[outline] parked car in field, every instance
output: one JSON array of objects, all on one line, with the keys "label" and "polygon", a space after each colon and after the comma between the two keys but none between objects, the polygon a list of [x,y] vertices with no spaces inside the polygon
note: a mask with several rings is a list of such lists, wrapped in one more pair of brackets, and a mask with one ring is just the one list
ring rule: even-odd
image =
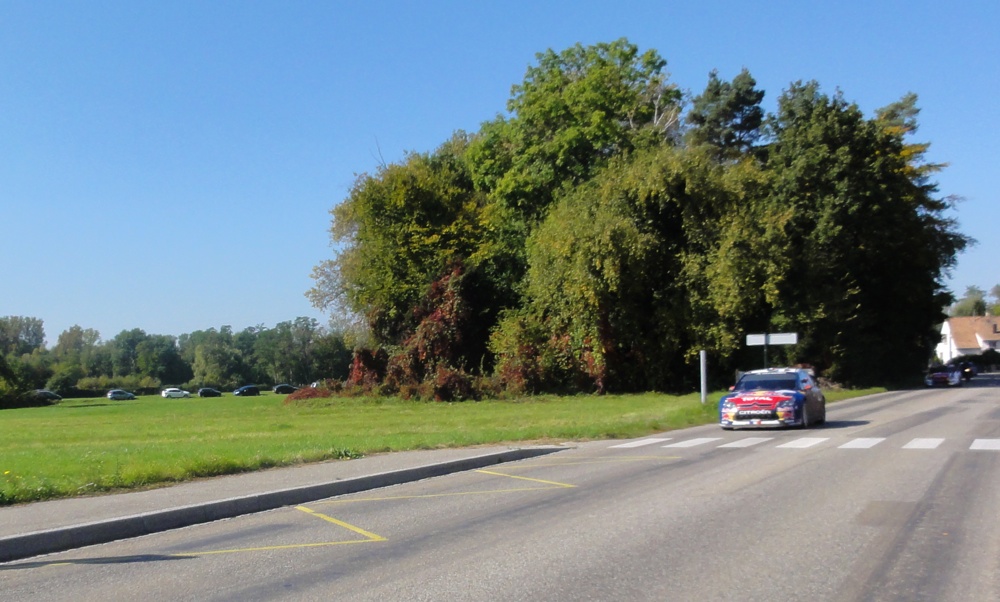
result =
[{"label": "parked car in field", "polygon": [[825,397],[809,370],[797,368],[773,368],[762,370],[754,370],[742,374],[738,381],[719,401],[719,418],[721,427],[728,430],[738,427],[793,426],[806,427],[826,422]]},{"label": "parked car in field", "polygon": [[198,397],[222,397],[222,392],[216,389],[212,388],[201,388],[197,391]]},{"label": "parked car in field", "polygon": [[260,394],[260,390],[257,386],[253,385],[245,385],[233,391],[234,396],[257,396]]},{"label": "parked car in field", "polygon": [[949,386],[953,387],[962,385],[962,370],[959,366],[951,365],[937,365],[929,368],[924,380],[926,386],[930,387],[939,386]]},{"label": "parked car in field", "polygon": [[62,397],[56,393],[49,390],[42,389],[38,389],[33,391],[29,394],[32,398],[45,401],[53,402],[62,400]]},{"label": "parked car in field", "polygon": [[107,398],[111,400],[133,400],[137,397],[132,393],[124,390],[118,389],[114,389],[107,392]]},{"label": "parked car in field", "polygon": [[273,392],[277,394],[289,394],[294,392],[298,390],[298,388],[289,384],[280,384],[273,387]]},{"label": "parked car in field", "polygon": [[187,391],[183,390],[179,388],[172,387],[163,390],[160,395],[164,398],[189,398],[191,394]]}]

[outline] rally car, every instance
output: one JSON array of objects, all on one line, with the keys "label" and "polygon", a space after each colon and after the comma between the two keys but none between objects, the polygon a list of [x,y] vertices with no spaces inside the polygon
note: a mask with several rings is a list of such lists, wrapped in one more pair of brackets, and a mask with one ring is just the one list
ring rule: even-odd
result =
[{"label": "rally car", "polygon": [[929,387],[940,386],[958,387],[962,385],[963,371],[961,367],[954,365],[937,365],[929,368],[925,377],[925,385]]},{"label": "rally car", "polygon": [[815,424],[823,424],[826,419],[825,396],[809,370],[796,368],[772,368],[763,370],[755,370],[743,373],[728,394],[724,395],[719,401],[719,418],[721,427],[728,430],[739,427],[770,427],[795,426],[806,428]]}]

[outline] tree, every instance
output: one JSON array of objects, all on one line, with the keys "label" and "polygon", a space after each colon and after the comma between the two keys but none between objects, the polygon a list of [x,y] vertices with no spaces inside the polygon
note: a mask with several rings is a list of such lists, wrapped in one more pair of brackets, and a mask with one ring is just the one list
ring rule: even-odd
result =
[{"label": "tree", "polygon": [[19,356],[32,353],[35,349],[44,349],[45,337],[43,321],[35,317],[12,316],[0,317],[0,355]]},{"label": "tree", "polygon": [[253,360],[252,353],[257,334],[263,327],[251,327],[234,335],[231,326],[223,326],[218,330],[213,328],[197,331],[178,337],[179,354],[191,367],[194,382],[202,386],[215,386],[234,387],[256,381],[256,376],[247,364]]},{"label": "tree", "polygon": [[967,287],[964,296],[958,300],[951,306],[949,314],[954,317],[965,316],[983,316],[987,315],[986,293],[982,288],[972,285]]},{"label": "tree", "polygon": [[56,345],[52,350],[54,356],[61,361],[68,361],[81,364],[83,356],[94,349],[100,341],[100,333],[93,329],[84,329],[78,325],[74,325],[60,334]]},{"label": "tree", "polygon": [[764,97],[764,92],[756,88],[756,82],[745,67],[731,82],[720,81],[717,70],[711,71],[705,91],[694,99],[685,121],[691,126],[687,133],[687,141],[691,146],[706,145],[714,147],[720,158],[731,159],[750,154],[762,134],[764,112],[760,105]]},{"label": "tree", "polygon": [[[397,384],[425,379],[435,367],[489,371],[496,357],[496,373],[512,387],[527,390],[594,390],[679,389],[688,386],[697,349],[710,349],[738,367],[743,333],[791,330],[800,333],[800,344],[781,353],[785,361],[810,363],[848,385],[900,380],[923,366],[949,296],[941,281],[969,240],[947,214],[955,199],[940,197],[931,176],[942,167],[926,160],[927,144],[908,140],[917,131],[916,95],[909,94],[869,118],[839,93],[825,96],[815,82],[795,83],[779,97],[776,113],[765,117],[760,105],[764,94],[746,69],[727,83],[712,71],[705,92],[695,98],[684,137],[679,122],[681,95],[663,72],[666,62],[654,51],[642,52],[624,40],[542,53],[513,91],[506,112],[471,135],[458,134],[432,154],[417,154],[359,177],[347,200],[334,209],[331,233],[337,254],[314,269],[315,286],[308,294],[316,307],[364,318],[379,349],[357,353],[350,377],[357,382],[388,373]],[[491,331],[490,347],[474,348]],[[269,351],[276,366],[282,352]]]},{"label": "tree", "polygon": [[[759,170],[751,163],[720,164],[704,148],[688,149],[667,146],[620,158],[590,181],[560,199],[529,240],[524,308],[507,313],[493,337],[501,377],[527,389],[581,389],[610,390],[679,389],[691,383],[689,368],[700,348],[728,354],[736,345],[747,298],[740,294],[732,309],[708,295],[719,288],[709,277],[716,261],[720,226],[760,183]],[[747,287],[759,294],[759,285]]]},{"label": "tree", "polygon": [[663,71],[667,63],[653,50],[640,53],[637,47],[623,38],[614,42],[585,46],[578,44],[560,53],[550,50],[536,55],[537,65],[529,67],[522,83],[514,86],[507,107],[510,118],[500,117],[484,126],[470,149],[469,158],[477,188],[530,224],[538,223],[562,186],[583,183],[612,157],[640,148],[663,143],[675,134],[679,120],[681,93]]},{"label": "tree", "polygon": [[316,338],[312,366],[312,377],[316,379],[332,379],[345,380],[348,375],[352,358],[352,349],[347,346],[344,336],[339,333],[323,332]]},{"label": "tree", "polygon": [[136,328],[131,330],[123,330],[107,344],[111,350],[111,359],[113,367],[113,375],[118,377],[127,376],[138,373],[138,345],[149,337],[143,330]]},{"label": "tree", "polygon": [[[821,93],[816,82],[796,83],[779,98],[778,112],[768,120],[773,141],[767,150],[767,168],[773,175],[773,190],[766,201],[770,212],[780,219],[770,222],[780,230],[769,237],[777,243],[772,253],[780,260],[767,284],[777,291],[768,325],[770,331],[792,330],[800,333],[800,345],[790,352],[797,357],[814,359],[817,366],[844,383],[863,385],[899,381],[922,369],[934,341],[933,327],[942,320],[941,308],[947,295],[940,280],[969,240],[957,232],[954,222],[944,215],[951,202],[936,197],[936,187],[928,181],[920,153],[905,145],[895,110],[884,111],[881,118],[866,120],[857,106],[846,102],[839,93],[831,98]],[[906,311],[900,311],[901,299],[907,299]]]},{"label": "tree", "polygon": [[167,335],[151,335],[136,345],[136,366],[138,374],[152,378],[164,383],[179,384],[187,382],[192,376],[192,371],[189,365],[184,362],[181,356],[174,337]]},{"label": "tree", "polygon": [[360,177],[346,200],[333,209],[332,239],[338,250],[335,258],[322,263],[314,269],[313,277],[317,284],[308,294],[315,307],[358,313],[365,316],[378,344],[395,344],[415,325],[411,312],[432,282],[441,275],[451,261],[474,258],[484,238],[480,226],[481,197],[474,192],[460,155],[464,150],[464,138],[459,134],[433,155],[409,155],[403,164],[383,167],[375,174]]}]

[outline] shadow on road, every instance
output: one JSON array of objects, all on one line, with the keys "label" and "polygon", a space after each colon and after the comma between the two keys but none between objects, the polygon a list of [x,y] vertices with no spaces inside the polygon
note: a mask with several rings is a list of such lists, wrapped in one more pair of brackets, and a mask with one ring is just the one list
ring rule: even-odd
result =
[{"label": "shadow on road", "polygon": [[52,566],[76,564],[81,565],[119,564],[138,563],[179,560],[195,558],[195,555],[172,555],[145,554],[139,555],[112,557],[61,560],[20,563],[0,565],[0,571],[26,569]]}]

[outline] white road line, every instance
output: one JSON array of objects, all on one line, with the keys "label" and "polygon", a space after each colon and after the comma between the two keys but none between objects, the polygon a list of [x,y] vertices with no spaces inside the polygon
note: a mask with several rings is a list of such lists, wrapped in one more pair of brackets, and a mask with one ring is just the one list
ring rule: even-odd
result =
[{"label": "white road line", "polygon": [[838,447],[842,449],[867,449],[871,448],[885,440],[885,438],[856,438]]},{"label": "white road line", "polygon": [[944,442],[944,438],[915,438],[905,445],[904,444],[903,449],[935,449]]},{"label": "white road line", "polygon": [[983,450],[1000,451],[1000,439],[975,439],[970,447],[970,450]]},{"label": "white road line", "polygon": [[721,448],[744,448],[773,440],[773,438],[755,437],[750,437],[718,446]]},{"label": "white road line", "polygon": [[697,438],[679,442],[672,444],[664,445],[665,448],[683,448],[692,447],[719,440],[722,438]]},{"label": "white road line", "polygon": [[804,437],[775,447],[780,448],[796,448],[800,449],[814,446],[829,440],[829,438],[816,438]]},{"label": "white road line", "polygon": [[670,440],[670,438],[648,438],[634,441],[610,446],[610,448],[634,448],[652,444],[659,443]]}]

